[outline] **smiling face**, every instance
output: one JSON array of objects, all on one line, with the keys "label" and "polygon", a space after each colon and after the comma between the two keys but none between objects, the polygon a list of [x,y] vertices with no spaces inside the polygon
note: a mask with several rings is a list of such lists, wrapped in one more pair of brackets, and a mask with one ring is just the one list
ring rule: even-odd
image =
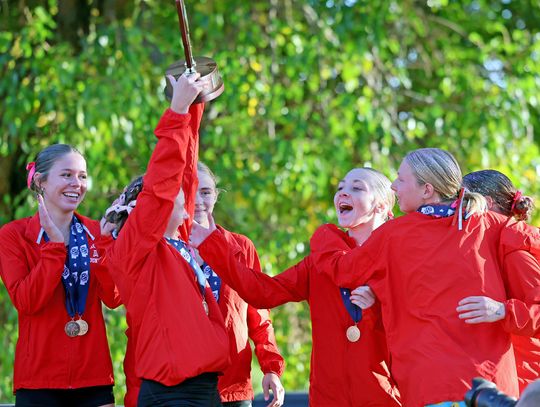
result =
[{"label": "smiling face", "polygon": [[409,164],[403,159],[398,171],[398,177],[394,181],[391,188],[396,194],[400,210],[405,213],[410,213],[416,211],[419,207],[425,203],[426,185],[428,184],[420,185]]},{"label": "smiling face", "polygon": [[59,157],[54,163],[46,175],[37,173],[34,178],[38,180],[38,184],[43,190],[43,197],[48,210],[63,213],[67,213],[75,211],[84,198],[87,190],[87,175],[86,162],[82,156],[76,152],[70,152]]},{"label": "smiling face", "polygon": [[207,226],[208,220],[208,215],[213,213],[213,211],[218,195],[215,183],[212,177],[204,171],[198,170],[198,175],[199,183],[196,198],[194,217],[196,222],[204,226]]},{"label": "smiling face", "polygon": [[344,228],[352,229],[360,225],[365,224],[373,220],[378,213],[375,196],[370,185],[366,180],[366,173],[360,169],[353,169],[339,182],[337,190],[334,197],[334,203],[338,219],[339,225]]}]

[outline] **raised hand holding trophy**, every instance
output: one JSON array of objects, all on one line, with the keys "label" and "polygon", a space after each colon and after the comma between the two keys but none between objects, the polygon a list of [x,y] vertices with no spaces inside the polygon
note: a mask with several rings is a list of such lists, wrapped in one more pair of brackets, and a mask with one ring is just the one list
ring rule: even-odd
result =
[{"label": "raised hand holding trophy", "polygon": [[[199,95],[193,103],[208,102],[218,97],[224,91],[224,85],[216,63],[213,59],[206,57],[199,57],[193,58],[192,54],[187,17],[184,2],[183,0],[175,0],[178,16],[185,58],[185,60],[178,61],[169,66],[166,71],[166,75],[173,75],[176,79],[185,72],[192,73],[199,72],[201,76],[198,81],[204,82],[204,89]],[[172,97],[172,89],[168,79],[165,91],[165,95],[169,101]]]}]

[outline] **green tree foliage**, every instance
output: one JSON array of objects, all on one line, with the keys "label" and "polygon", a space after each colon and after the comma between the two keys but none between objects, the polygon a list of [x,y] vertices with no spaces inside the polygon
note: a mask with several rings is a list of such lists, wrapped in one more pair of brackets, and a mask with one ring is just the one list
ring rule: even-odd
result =
[{"label": "green tree foliage", "polygon": [[[266,271],[273,275],[306,255],[310,234],[322,222],[333,221],[332,196],[337,182],[351,167],[369,165],[393,176],[403,154],[412,149],[428,146],[450,149],[462,164],[464,172],[490,167],[506,172],[527,193],[538,197],[536,178],[539,171],[540,3],[530,0],[383,0],[378,1],[204,0],[187,2],[194,54],[212,56],[218,63],[227,88],[220,98],[208,105],[201,134],[201,157],[218,175],[224,190],[217,208],[217,221],[254,239]],[[130,179],[144,170],[153,145],[152,131],[166,103],[162,93],[166,66],[183,57],[174,2],[151,0],[40,0],[0,1],[0,224],[34,213],[36,208],[25,188],[25,165],[42,148],[57,141],[76,145],[87,157],[91,188],[80,212],[99,218],[108,204]],[[273,311],[277,338],[289,365],[282,381],[288,389],[307,388],[310,345],[309,313],[305,304],[290,304]],[[5,350],[0,357],[0,400],[11,400],[12,361],[17,332],[16,314],[4,288],[0,292],[0,344]],[[120,310],[106,313],[117,382],[117,400],[121,400],[125,321]]]}]

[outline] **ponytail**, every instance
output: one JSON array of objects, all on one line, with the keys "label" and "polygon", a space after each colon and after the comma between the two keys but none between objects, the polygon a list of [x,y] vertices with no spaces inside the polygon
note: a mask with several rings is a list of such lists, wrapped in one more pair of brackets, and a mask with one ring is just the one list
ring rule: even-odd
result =
[{"label": "ponytail", "polygon": [[143,176],[140,176],[135,179],[126,187],[124,191],[113,203],[106,211],[105,218],[108,222],[116,225],[115,232],[117,236],[127,220],[129,215],[136,205],[136,200],[143,187]]}]

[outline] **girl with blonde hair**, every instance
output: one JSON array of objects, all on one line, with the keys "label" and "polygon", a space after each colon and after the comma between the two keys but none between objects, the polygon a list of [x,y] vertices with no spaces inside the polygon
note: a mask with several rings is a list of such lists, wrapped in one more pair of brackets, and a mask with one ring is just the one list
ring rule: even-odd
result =
[{"label": "girl with blonde hair", "polygon": [[[241,297],[251,305],[258,308],[272,308],[287,302],[308,301],[312,324],[312,351],[309,396],[309,404],[314,407],[341,406],[400,407],[399,394],[389,372],[385,335],[381,322],[379,304],[372,305],[374,300],[366,286],[350,291],[345,287],[334,284],[330,278],[323,273],[323,266],[311,255],[274,277],[261,273],[259,268],[252,269],[236,259],[235,250],[220,230],[215,228],[213,218],[208,216],[209,229],[194,226],[191,241],[198,248],[201,256],[224,281],[239,293]],[[373,231],[390,217],[394,201],[390,188],[390,182],[385,176],[370,168],[354,168],[340,181],[334,196],[334,202],[339,224],[344,230],[335,228],[339,240],[349,249],[362,245]]]}]

